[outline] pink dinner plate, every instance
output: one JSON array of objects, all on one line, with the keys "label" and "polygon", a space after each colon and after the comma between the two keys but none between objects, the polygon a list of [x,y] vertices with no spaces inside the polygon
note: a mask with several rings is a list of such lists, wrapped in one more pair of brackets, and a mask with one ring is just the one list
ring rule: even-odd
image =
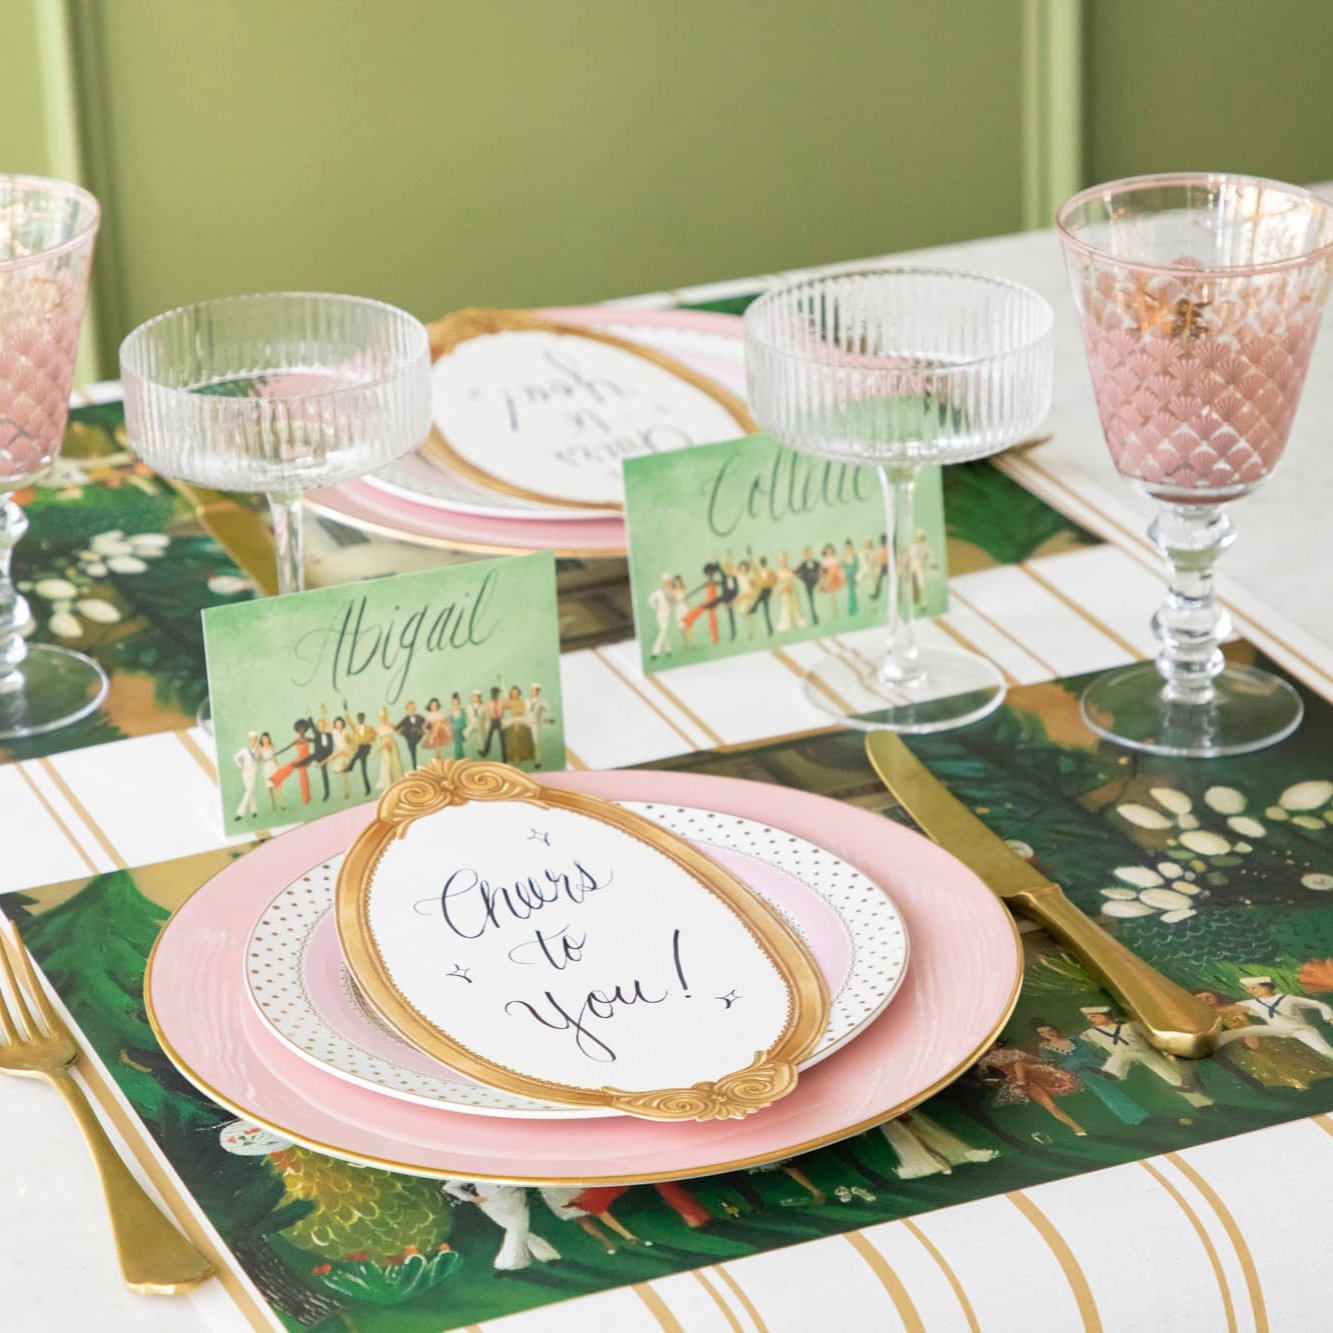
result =
[{"label": "pink dinner plate", "polygon": [[[556,555],[587,558],[623,556],[627,547],[623,517],[601,511],[552,510],[508,515],[453,508],[428,495],[418,498],[370,479],[358,479],[306,493],[306,503],[330,518],[395,539],[458,550],[516,553],[534,550],[552,550]],[[601,329],[663,349],[689,367],[741,395],[744,391],[742,324],[738,317],[720,313],[607,306],[546,308],[534,313],[557,322]],[[664,333],[672,341],[663,345]]]},{"label": "pink dinner plate", "polygon": [[613,799],[688,805],[751,818],[823,846],[883,885],[905,920],[913,958],[895,1002],[861,1036],[801,1076],[795,1092],[747,1119],[681,1124],[632,1119],[525,1121],[453,1113],[387,1097],[326,1073],[294,1053],[265,1026],[250,1004],[242,963],[251,925],[272,896],[273,888],[346,847],[374,813],[371,804],[341,812],[270,841],[225,870],[181,907],[163,932],[150,958],[144,986],[149,1016],[163,1049],[192,1083],[233,1112],[301,1144],[350,1160],[427,1176],[537,1184],[635,1183],[683,1178],[764,1164],[847,1137],[912,1107],[957,1077],[991,1044],[1016,1003],[1021,976],[1021,947],[1009,913],[979,879],[941,848],[879,815],[808,793],[737,779],[641,770],[548,774],[543,781]]}]

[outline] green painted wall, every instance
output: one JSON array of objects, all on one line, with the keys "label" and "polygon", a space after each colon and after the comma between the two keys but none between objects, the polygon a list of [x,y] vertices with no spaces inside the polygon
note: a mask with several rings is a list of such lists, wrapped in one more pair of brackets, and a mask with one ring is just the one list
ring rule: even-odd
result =
[{"label": "green painted wall", "polygon": [[281,0],[93,0],[105,95],[92,120],[108,149],[124,302],[106,301],[104,339],[171,304],[214,293],[288,286],[372,292],[430,318],[460,305],[577,302],[1013,229],[1020,223],[1018,0],[822,0]]},{"label": "green painted wall", "polygon": [[1085,9],[1087,138],[1086,171],[1089,181],[1162,170],[1195,169],[1236,170],[1298,182],[1333,179],[1333,0],[1090,0]]},{"label": "green painted wall", "polygon": [[42,81],[34,0],[0,0],[0,171],[45,174],[49,168],[42,103]]},{"label": "green painted wall", "polygon": [[[1024,109],[1056,108],[1043,133],[1058,156],[1061,107],[1082,88],[1084,179],[1205,164],[1304,180],[1333,177],[1333,0],[599,0],[0,0],[0,169],[47,169],[36,13],[67,4],[76,48],[87,177],[107,206],[96,271],[105,366],[126,328],[169,305],[210,294],[287,286],[373,292],[429,318],[461,305],[576,302],[1017,229],[1024,216],[1024,181],[1043,194],[1037,153],[1023,160]],[[1064,63],[1024,89],[1025,20],[1028,56]],[[1070,62],[1081,14],[1085,68]],[[1078,167],[1072,149],[1060,178]]]}]

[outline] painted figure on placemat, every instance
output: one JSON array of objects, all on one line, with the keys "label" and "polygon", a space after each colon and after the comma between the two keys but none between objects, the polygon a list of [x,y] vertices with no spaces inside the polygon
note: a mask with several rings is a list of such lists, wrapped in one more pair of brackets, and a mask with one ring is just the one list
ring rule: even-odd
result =
[{"label": "painted figure on placemat", "polygon": [[382,792],[404,775],[398,744],[398,730],[391,721],[387,707],[381,706],[375,731],[375,751],[378,762],[376,788]]},{"label": "painted figure on placemat", "polygon": [[1241,1008],[1252,1014],[1273,1031],[1300,1042],[1320,1055],[1333,1060],[1333,1046],[1310,1024],[1308,1015],[1316,1014],[1327,1024],[1333,1024],[1333,1008],[1321,1001],[1280,991],[1269,976],[1241,977],[1240,983],[1252,998],[1240,1002]]},{"label": "painted figure on placemat", "polygon": [[425,725],[422,738],[423,748],[433,752],[433,758],[438,761],[443,750],[450,745],[452,738],[451,726],[438,697],[432,697],[427,704],[425,716]]},{"label": "painted figure on placemat", "polygon": [[609,1206],[594,1215],[574,1201],[586,1192],[581,1186],[541,1187],[539,1193],[554,1215],[562,1221],[573,1221],[609,1255],[617,1252],[617,1244],[601,1229],[600,1222],[622,1239],[651,1248],[654,1242],[638,1237],[612,1215]]},{"label": "painted figure on placemat", "polygon": [[359,764],[364,786],[365,796],[370,796],[371,786],[368,774],[368,760],[376,739],[376,732],[374,726],[368,723],[364,712],[358,712],[354,718],[344,702],[344,715],[353,751],[348,767],[349,771]]},{"label": "painted figure on placemat", "polygon": [[504,722],[504,756],[507,762],[515,766],[533,761],[537,758],[533,725],[521,688],[514,684],[510,689],[506,704],[507,715]]},{"label": "painted figure on placemat", "polygon": [[1194,990],[1194,995],[1219,1011],[1224,1029],[1215,1057],[1219,1062],[1228,1064],[1247,1081],[1263,1087],[1288,1087],[1303,1091],[1319,1080],[1333,1077],[1333,1062],[1291,1037],[1274,1032],[1266,1026],[1260,1026],[1241,1003],[1228,1000],[1211,989]]},{"label": "painted figure on placemat", "polygon": [[1092,1050],[1103,1055],[1102,1072],[1115,1078],[1124,1079],[1135,1064],[1142,1067],[1173,1089],[1192,1106],[1199,1108],[1211,1106],[1214,1102],[1199,1086],[1197,1073],[1187,1065],[1184,1069],[1175,1058],[1154,1048],[1140,1029],[1128,1020],[1113,1018],[1109,1006],[1087,1006],[1080,1009],[1091,1025],[1079,1036]]},{"label": "painted figure on placemat", "polygon": [[258,807],[254,793],[259,772],[260,754],[258,733],[250,730],[247,734],[246,744],[232,756],[241,774],[243,789],[243,795],[233,819],[239,821],[247,811],[253,819],[258,813]]},{"label": "painted figure on placemat", "polygon": [[403,737],[407,745],[410,759],[409,767],[414,769],[418,766],[417,751],[424,734],[426,722],[425,718],[416,711],[415,703],[409,700],[405,706],[405,714],[396,725],[396,729]]},{"label": "painted figure on placemat", "polygon": [[500,687],[491,687],[489,698],[485,705],[482,720],[485,729],[484,739],[478,752],[478,757],[485,758],[489,756],[493,740],[498,739],[502,758],[504,746],[503,735],[503,724],[507,713],[506,702],[502,699]]},{"label": "painted figure on placemat", "polygon": [[492,1265],[499,1271],[518,1271],[528,1267],[535,1260],[544,1264],[560,1259],[560,1253],[553,1245],[531,1231],[530,1212],[526,1189],[520,1187],[458,1180],[444,1180],[442,1187],[446,1195],[459,1203],[473,1204],[487,1217],[504,1231],[503,1240]]},{"label": "painted figure on placemat", "polygon": [[453,758],[460,761],[464,756],[465,737],[470,726],[469,720],[462,704],[459,692],[453,692],[451,696],[448,717],[452,747]]},{"label": "painted figure on placemat", "polygon": [[670,634],[672,615],[672,575],[663,573],[659,584],[649,595],[649,606],[654,615],[657,631],[649,657],[654,658],[671,653]]},{"label": "painted figure on placemat", "polygon": [[1032,1027],[1038,1041],[1038,1051],[1044,1059],[1081,1078],[1083,1087],[1099,1101],[1122,1123],[1136,1126],[1151,1116],[1115,1079],[1104,1072],[1105,1055],[1087,1043],[1069,1036],[1059,1027],[1042,1018],[1032,1019]]},{"label": "painted figure on placemat", "polygon": [[804,547],[802,560],[794,572],[806,589],[812,625],[819,625],[819,620],[815,594],[821,580],[822,566],[816,558],[812,547]]},{"label": "painted figure on placemat", "polygon": [[936,1174],[951,1174],[953,1167],[990,1161],[999,1155],[996,1149],[973,1147],[921,1111],[913,1111],[881,1125],[879,1130],[899,1160],[894,1173],[901,1179],[911,1179]]},{"label": "painted figure on placemat", "polygon": [[1081,1085],[1076,1077],[1019,1048],[1009,1046],[1001,1039],[977,1061],[977,1068],[996,1072],[1001,1080],[995,1103],[1000,1106],[1034,1102],[1057,1120],[1069,1127],[1076,1136],[1086,1136],[1086,1130],[1071,1116],[1055,1103],[1054,1098],[1077,1091]]}]

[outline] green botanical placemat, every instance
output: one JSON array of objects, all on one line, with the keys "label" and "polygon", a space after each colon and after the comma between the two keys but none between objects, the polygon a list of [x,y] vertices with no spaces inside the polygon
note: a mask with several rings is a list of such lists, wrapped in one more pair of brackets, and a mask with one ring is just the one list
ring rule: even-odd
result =
[{"label": "green botanical placemat", "polygon": [[[1113,1040],[1081,1011],[1107,999],[1042,931],[1024,928],[1025,988],[1001,1042],[954,1085],[899,1121],[768,1170],[730,1173],[677,1185],[553,1192],[441,1183],[343,1164],[295,1145],[247,1157],[223,1149],[233,1120],[185,1084],[155,1043],[140,999],[145,958],[164,920],[199,882],[241,852],[230,850],[1,899],[113,1076],[234,1254],[287,1325],[426,1333],[1065,1177],[1333,1109],[1333,895],[1333,707],[1311,696],[1304,727],[1284,744],[1248,757],[1203,763],[1133,755],[1096,741],[1078,718],[1079,679],[1016,689],[1003,709],[980,724],[915,746],[939,777],[1127,944],[1178,982],[1209,994],[1235,1037],[1214,1059],[1194,1065],[1144,1053],[1112,1013]],[[903,818],[872,775],[858,733],[829,732],[743,749],[688,756],[659,766],[781,783]],[[1241,977],[1270,977],[1271,992],[1242,984]],[[507,1238],[524,1223],[530,1238],[522,1249]]]}]

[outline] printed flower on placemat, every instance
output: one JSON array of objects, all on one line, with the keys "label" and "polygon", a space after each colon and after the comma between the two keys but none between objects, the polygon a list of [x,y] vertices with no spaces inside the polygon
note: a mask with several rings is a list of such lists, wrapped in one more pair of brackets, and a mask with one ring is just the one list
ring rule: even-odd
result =
[{"label": "printed flower on placemat", "polygon": [[122,608],[106,597],[96,594],[94,585],[112,575],[131,576],[147,572],[149,561],[161,559],[172,540],[167,534],[150,532],[126,536],[119,528],[95,535],[86,548],[75,553],[75,563],[59,572],[46,573],[34,579],[20,582],[19,589],[29,596],[34,619],[24,630],[29,633],[43,624],[56,638],[71,639],[83,637],[91,626],[115,624],[125,618]]},{"label": "printed flower on placemat", "polygon": [[[1208,788],[1203,795],[1204,812],[1199,813],[1192,798],[1177,788],[1162,786],[1150,788],[1151,805],[1132,800],[1113,807],[1116,815],[1136,830],[1165,836],[1160,856],[1148,863],[1120,866],[1112,872],[1118,883],[1101,889],[1103,915],[1123,919],[1156,915],[1167,924],[1183,921],[1196,914],[1199,894],[1228,882],[1229,871],[1255,850],[1256,842],[1269,836],[1274,824],[1286,824],[1313,833],[1327,831],[1333,822],[1333,782],[1320,779],[1299,782],[1286,788],[1274,803],[1263,808],[1262,817],[1248,812],[1250,803],[1245,793],[1234,787],[1217,785]],[[1315,892],[1333,890],[1333,874],[1305,869],[1298,879],[1301,887]],[[1214,827],[1202,827],[1205,819]]]}]

